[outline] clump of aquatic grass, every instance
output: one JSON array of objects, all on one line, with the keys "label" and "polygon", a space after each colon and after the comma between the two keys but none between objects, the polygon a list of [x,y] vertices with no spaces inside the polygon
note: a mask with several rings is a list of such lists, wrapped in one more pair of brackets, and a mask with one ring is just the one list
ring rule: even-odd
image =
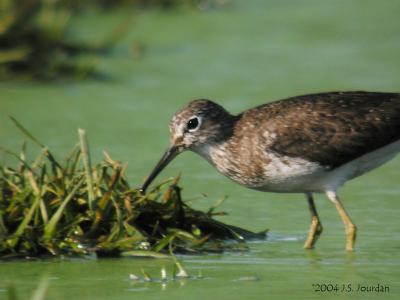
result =
[{"label": "clump of aquatic grass", "polygon": [[[179,177],[164,181],[144,195],[135,187],[129,185],[125,176],[127,166],[113,159],[105,152],[104,160],[94,165],[91,159],[84,130],[79,129],[79,142],[64,160],[58,161],[49,149],[40,142],[19,123],[12,118],[16,126],[35,144],[42,150],[32,163],[27,157],[25,142],[19,154],[4,150],[19,160],[16,168],[0,165],[0,258],[14,257],[56,255],[77,255],[146,256],[163,257],[167,253],[181,252],[190,253],[199,253],[207,251],[222,251],[228,249],[241,249],[246,248],[244,240],[248,238],[265,238],[265,232],[257,234],[216,220],[212,217],[219,214],[213,206],[208,212],[197,211],[188,206],[181,198],[181,189],[178,185]],[[234,240],[238,243],[225,243],[224,240]]]},{"label": "clump of aquatic grass", "polygon": [[[107,35],[101,43],[84,43],[75,40],[69,30],[73,17],[83,10],[99,7],[103,8],[116,7],[153,7],[168,8],[180,6],[197,7],[201,9],[224,6],[229,0],[104,0],[87,1],[69,0],[1,0],[0,5],[0,79],[9,79],[17,76],[30,79],[51,80],[66,78],[79,79],[89,77],[105,77],[100,73],[96,70],[97,58],[112,49],[131,27],[131,18],[124,20]],[[135,41],[134,57],[138,55],[137,46]]]},{"label": "clump of aquatic grass", "polygon": [[75,41],[68,33],[71,17],[77,12],[66,5],[66,1],[41,0],[5,0],[0,2],[0,78],[6,79],[19,74],[24,74],[24,76],[39,79],[78,78],[99,75],[95,68],[95,57],[113,47],[116,42],[129,27],[124,23],[116,28],[102,43],[95,45]]}]

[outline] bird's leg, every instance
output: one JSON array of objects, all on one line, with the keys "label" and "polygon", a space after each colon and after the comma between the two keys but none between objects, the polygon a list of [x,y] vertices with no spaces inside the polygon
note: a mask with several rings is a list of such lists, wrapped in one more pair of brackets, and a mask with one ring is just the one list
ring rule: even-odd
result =
[{"label": "bird's leg", "polygon": [[323,228],[319,218],[318,215],[313,198],[312,194],[311,193],[307,193],[306,195],[309,207],[309,209],[311,216],[311,224],[306,242],[305,241],[304,248],[307,249],[312,249],[323,230]]},{"label": "bird's leg", "polygon": [[345,227],[346,237],[346,250],[351,251],[353,251],[354,246],[355,242],[357,229],[355,225],[351,220],[349,216],[345,210],[339,198],[335,192],[330,191],[326,193],[327,197],[334,203],[341,218],[343,222]]}]

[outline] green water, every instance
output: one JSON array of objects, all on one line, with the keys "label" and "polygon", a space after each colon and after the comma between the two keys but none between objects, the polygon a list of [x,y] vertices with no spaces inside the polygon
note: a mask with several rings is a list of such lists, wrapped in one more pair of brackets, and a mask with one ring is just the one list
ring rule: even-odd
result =
[{"label": "green water", "polygon": [[[76,128],[81,127],[87,130],[94,160],[100,159],[104,148],[116,159],[129,162],[128,176],[132,185],[139,185],[168,145],[168,120],[178,108],[191,99],[203,97],[215,99],[233,113],[272,100],[303,93],[338,90],[400,91],[400,1],[335,1],[235,1],[225,9],[205,12],[195,11],[149,12],[135,13],[132,33],[118,46],[112,57],[100,62],[99,68],[112,76],[112,81],[47,84],[6,82],[0,84],[0,145],[13,149],[19,147],[23,138],[7,119],[8,113],[17,118],[61,158],[77,140]],[[162,283],[131,282],[127,276],[131,273],[139,274],[142,266],[154,277],[159,277],[160,268],[165,265],[170,272],[173,264],[169,261],[145,259],[124,259],[12,262],[0,262],[0,299],[7,299],[6,289],[11,284],[15,285],[20,299],[27,299],[43,276],[49,276],[48,299],[177,299],[183,297],[190,299],[347,299],[398,299],[400,295],[400,277],[399,158],[373,172],[348,183],[341,191],[344,204],[359,229],[356,251],[351,253],[344,252],[344,234],[341,222],[332,204],[322,196],[317,196],[317,204],[325,230],[315,250],[306,252],[302,249],[309,223],[307,205],[303,195],[269,194],[248,190],[230,182],[195,154],[185,153],[176,159],[160,177],[174,176],[181,171],[185,197],[196,199],[192,204],[203,209],[225,194],[230,196],[222,208],[230,214],[222,220],[254,230],[271,229],[269,241],[251,243],[249,252],[181,258],[190,273],[196,276],[200,269],[204,278]],[[84,38],[97,38],[130,11],[111,16],[90,13],[76,22],[76,32]],[[313,284],[352,284],[374,285],[378,283],[390,287],[389,293],[381,294],[362,292],[315,292]],[[134,40],[143,43],[143,56],[133,60],[130,49]]]}]

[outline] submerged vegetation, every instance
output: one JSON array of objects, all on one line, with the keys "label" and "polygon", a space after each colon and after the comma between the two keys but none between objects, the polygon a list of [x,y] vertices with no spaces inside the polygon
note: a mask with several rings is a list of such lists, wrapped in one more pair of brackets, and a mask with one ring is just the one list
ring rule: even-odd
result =
[{"label": "submerged vegetation", "polygon": [[99,44],[82,43],[74,40],[69,31],[70,21],[76,11],[64,5],[62,1],[39,0],[7,0],[0,3],[0,78],[5,79],[12,77],[18,74],[22,74],[26,77],[44,80],[52,80],[60,78],[80,78],[95,75],[99,75],[95,69],[93,56],[105,53],[112,48],[121,36],[129,29],[127,24],[123,23],[122,26],[118,26]]},{"label": "submerged vegetation", "polygon": [[121,23],[105,35],[103,41],[98,43],[77,41],[71,33],[70,26],[74,16],[87,9],[100,7],[101,9],[124,6],[129,7],[153,7],[168,8],[183,5],[195,6],[205,8],[221,5],[228,1],[162,0],[143,1],[135,0],[121,0],[117,1],[101,0],[92,1],[60,0],[2,0],[0,4],[0,79],[9,79],[18,75],[41,80],[53,80],[63,78],[78,78],[105,76],[97,71],[95,61],[98,56],[108,53],[115,45],[131,28],[131,17],[121,21]]},{"label": "submerged vegetation", "polygon": [[[79,142],[64,160],[58,161],[49,150],[14,119],[16,125],[30,140],[42,149],[33,163],[28,161],[25,142],[20,155],[3,149],[18,160],[18,166],[14,168],[0,165],[0,258],[56,255],[140,256],[164,256],[169,253],[197,253],[241,249],[246,248],[245,239],[265,237],[265,232],[255,233],[214,220],[213,216],[222,214],[213,207],[206,212],[195,210],[181,199],[181,189],[178,185],[179,177],[164,181],[144,195],[137,189],[130,186],[125,177],[126,166],[113,159],[105,152],[105,159],[100,163],[92,164],[84,130],[79,130]],[[228,243],[223,240],[236,240]]]}]

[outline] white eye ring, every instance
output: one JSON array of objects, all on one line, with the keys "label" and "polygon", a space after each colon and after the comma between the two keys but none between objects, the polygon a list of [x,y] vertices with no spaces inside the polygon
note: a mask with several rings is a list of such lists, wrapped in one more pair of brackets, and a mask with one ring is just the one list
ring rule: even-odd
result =
[{"label": "white eye ring", "polygon": [[188,119],[186,126],[187,131],[191,132],[195,132],[196,131],[200,128],[201,122],[201,117],[195,116],[192,117]]}]

